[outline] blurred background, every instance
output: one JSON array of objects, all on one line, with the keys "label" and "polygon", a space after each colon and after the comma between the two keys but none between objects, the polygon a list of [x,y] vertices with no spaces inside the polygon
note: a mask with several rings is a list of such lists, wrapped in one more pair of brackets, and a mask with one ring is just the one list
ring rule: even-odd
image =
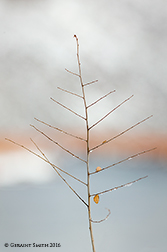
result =
[{"label": "blurred background", "polygon": [[[54,126],[85,138],[85,125],[83,120],[61,107],[50,99],[50,96],[84,116],[83,102],[79,98],[61,91],[58,86],[81,95],[79,78],[66,72],[65,68],[77,73],[76,42],[72,35],[77,34],[79,40],[82,71],[84,84],[97,79],[99,81],[86,87],[86,97],[89,105],[109,91],[116,90],[115,92],[89,109],[90,126],[115,107],[133,94],[133,98],[124,104],[91,130],[91,143],[92,147],[120,133],[148,116],[153,115],[150,119],[108,144],[92,153],[91,162],[92,172],[98,166],[104,167],[141,151],[157,147],[157,149],[113,168],[102,175],[98,175],[96,180],[92,179],[92,192],[110,188],[148,174],[148,178],[127,189],[122,189],[112,193],[106,194],[97,206],[92,205],[95,218],[99,219],[104,217],[106,213],[105,207],[110,208],[112,212],[111,217],[105,222],[95,227],[95,241],[98,251],[104,250],[145,252],[166,251],[167,245],[165,234],[167,230],[166,212],[167,208],[166,198],[167,182],[166,172],[167,142],[167,118],[166,114],[167,100],[167,26],[167,6],[164,0],[147,0],[143,1],[121,0],[117,1],[109,0],[88,1],[18,0],[0,0],[0,7],[0,118],[0,223],[0,243],[1,251],[5,251],[4,242],[25,243],[37,243],[60,242],[63,246],[58,250],[65,251],[91,251],[89,241],[86,210],[46,163],[24,150],[5,140],[5,137],[39,152],[30,140],[30,136],[46,154],[53,163],[85,180],[86,176],[84,166],[33,129],[30,124],[35,125],[66,148],[71,150],[78,155],[85,159],[85,145],[80,141],[60,133],[34,120],[35,117]],[[85,191],[80,184],[74,182],[74,186],[86,200]],[[43,248],[45,252],[52,248]],[[73,183],[68,177],[66,179]]]}]

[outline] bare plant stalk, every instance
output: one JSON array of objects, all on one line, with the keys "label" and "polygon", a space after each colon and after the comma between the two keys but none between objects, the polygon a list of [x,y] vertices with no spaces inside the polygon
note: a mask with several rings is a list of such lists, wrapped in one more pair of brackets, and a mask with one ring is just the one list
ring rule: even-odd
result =
[{"label": "bare plant stalk", "polygon": [[[71,112],[86,122],[86,139],[72,134],[68,132],[56,127],[44,122],[44,121],[35,118],[35,120],[53,129],[82,141],[86,142],[86,158],[85,160],[81,158],[69,150],[67,149],[47,135],[44,132],[32,125],[29,125],[32,127],[38,132],[48,139],[50,141],[58,146],[67,153],[78,159],[86,164],[87,172],[87,179],[86,183],[80,179],[77,178],[70,173],[67,172],[63,169],[51,163],[44,153],[35,142],[31,138],[31,140],[40,153],[40,155],[21,144],[19,144],[12,140],[5,138],[9,141],[23,148],[52,166],[52,167],[69,188],[87,208],[88,214],[88,218],[90,237],[92,247],[92,251],[95,252],[95,245],[94,241],[92,223],[100,223],[108,218],[111,212],[108,208],[108,213],[104,219],[98,220],[92,220],[91,215],[91,198],[94,197],[93,200],[97,205],[99,201],[99,195],[100,195],[134,184],[134,183],[146,178],[148,176],[141,177],[128,183],[96,193],[91,194],[90,187],[90,176],[98,173],[119,164],[153,150],[157,148],[150,149],[139,152],[128,157],[115,163],[103,168],[97,167],[95,171],[90,173],[89,164],[90,153],[105,144],[113,140],[131,130],[148,119],[153,116],[150,116],[140,121],[113,137],[106,140],[94,147],[90,149],[90,130],[99,123],[101,122],[108,116],[126,102],[130,100],[133,96],[133,95],[126,99],[118,105],[113,109],[111,110],[99,120],[91,126],[89,126],[88,109],[115,91],[111,91],[98,99],[94,102],[89,105],[87,105],[86,97],[85,92],[85,86],[88,86],[97,82],[98,80],[91,81],[85,84],[83,82],[81,69],[81,65],[79,53],[79,45],[78,38],[75,34],[74,37],[76,39],[77,49],[77,53],[78,73],[73,72],[69,70],[65,69],[67,72],[78,77],[79,77],[82,93],[82,95],[80,95],[62,88],[57,87],[62,91],[75,96],[81,98],[83,101],[85,112],[85,117],[77,113],[61,103],[51,98],[54,102]],[[76,180],[86,186],[87,190],[87,202],[79,195],[60,173],[65,174]]]},{"label": "bare plant stalk", "polygon": [[[88,113],[86,101],[84,86],[82,78],[81,68],[81,64],[79,56],[79,44],[78,39],[76,35],[73,36],[76,38],[77,46],[77,57],[79,72],[80,83],[81,85],[83,97],[85,110],[86,125],[87,135],[86,142],[87,140],[87,188],[88,206],[88,210],[89,224],[89,228],[91,240],[93,252],[95,252],[95,249],[94,240],[92,227],[91,214],[91,204],[90,185],[90,181],[89,164],[89,158],[90,154],[89,143],[89,132],[88,117]],[[89,84],[91,84],[90,82]]]}]

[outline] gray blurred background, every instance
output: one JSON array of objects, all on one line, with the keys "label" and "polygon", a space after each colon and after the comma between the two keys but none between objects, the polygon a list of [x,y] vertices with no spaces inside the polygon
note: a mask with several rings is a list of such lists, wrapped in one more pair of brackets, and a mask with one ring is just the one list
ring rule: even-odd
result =
[{"label": "gray blurred background", "polygon": [[[116,113],[108,120],[104,121],[103,125],[107,124],[111,127],[119,127],[123,122],[126,126],[126,121],[135,122],[153,113],[155,117],[145,124],[151,130],[166,131],[167,123],[166,111],[167,103],[167,51],[166,47],[167,41],[167,12],[166,1],[140,1],[136,0],[102,1],[48,1],[0,0],[0,25],[1,29],[0,52],[0,113],[1,117],[0,126],[1,131],[11,130],[26,129],[35,116],[59,124],[63,123],[74,124],[67,115],[62,117],[62,109],[51,101],[50,97],[58,98],[62,101],[69,99],[72,107],[76,107],[75,102],[71,102],[71,98],[55,87],[60,86],[75,91],[80,91],[78,78],[70,75],[63,70],[66,68],[76,72],[77,68],[76,57],[76,43],[72,36],[76,33],[79,38],[84,83],[97,79],[100,83],[94,84],[88,91],[92,101],[96,98],[111,90],[117,89],[117,92],[100,104],[102,114],[132,94],[136,96],[120,109],[121,116],[116,117]],[[93,122],[96,119],[91,117]]]},{"label": "gray blurred background", "polygon": [[[167,105],[167,5],[165,0],[147,0],[143,1],[135,0],[60,1],[56,0],[0,0],[0,28],[1,34],[0,47],[0,140],[2,139],[0,159],[0,251],[14,251],[11,247],[5,248],[3,243],[61,243],[62,247],[54,250],[67,251],[91,251],[89,240],[86,209],[56,175],[54,171],[43,162],[25,151],[4,149],[3,144],[4,137],[8,137],[20,143],[33,135],[36,141],[40,139],[30,129],[29,123],[34,123],[34,116],[56,126],[76,131],[84,127],[83,121],[65,110],[50,100],[51,96],[84,116],[83,104],[77,97],[73,97],[57,89],[57,85],[80,94],[80,86],[78,78],[66,72],[65,68],[77,73],[78,69],[76,58],[76,42],[72,35],[76,34],[79,38],[83,78],[85,83],[98,79],[97,83],[86,88],[86,96],[89,104],[111,90],[116,89],[116,92],[90,109],[90,125],[129,96],[134,94],[133,98],[97,126],[97,132],[103,135],[107,130],[111,133],[125,129],[153,113],[154,117],[138,128],[139,135],[152,134],[155,145],[150,144],[149,148],[157,146],[156,140],[160,138],[162,143],[161,152],[166,145],[167,125],[166,109]],[[118,190],[104,195],[97,206],[92,201],[93,219],[105,218],[106,213],[106,207],[111,209],[111,216],[106,222],[94,226],[96,251],[133,252],[166,252],[167,246],[166,236],[167,232],[167,223],[166,219],[167,203],[166,193],[167,189],[166,148],[163,153],[163,157],[152,154],[150,159],[141,157],[128,162],[92,179],[92,192],[99,191],[131,181],[141,176],[150,175],[147,179],[137,183],[130,187]],[[73,158],[62,154],[58,148],[47,150],[51,161],[80,178],[85,178],[84,168]],[[126,152],[117,153],[112,151],[110,155],[104,154],[92,154],[91,165],[93,171],[98,166],[106,166],[126,157]],[[86,201],[85,191],[82,187],[67,177],[67,179]],[[22,251],[37,251],[41,248],[21,248]],[[43,251],[52,251],[52,248],[42,248]]]}]

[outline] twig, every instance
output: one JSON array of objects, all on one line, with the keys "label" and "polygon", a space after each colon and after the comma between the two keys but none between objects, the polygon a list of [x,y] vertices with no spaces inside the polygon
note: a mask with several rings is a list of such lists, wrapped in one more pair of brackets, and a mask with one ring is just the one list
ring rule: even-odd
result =
[{"label": "twig", "polygon": [[89,126],[89,130],[95,126],[103,120],[108,116],[119,107],[126,102],[131,99],[134,95],[131,96],[125,100],[113,109],[98,121],[90,127]]},{"label": "twig", "polygon": [[98,80],[94,80],[94,81],[89,82],[85,84],[82,85],[85,86],[96,83],[97,81],[98,83]]},{"label": "twig", "polygon": [[116,190],[123,187],[130,186],[134,183],[139,181],[140,180],[141,180],[148,177],[148,175],[143,177],[142,177],[138,179],[127,183],[120,186],[115,187],[101,192],[92,194],[90,195],[91,197],[97,195],[103,194],[111,191]]},{"label": "twig", "polygon": [[116,91],[117,90],[112,90],[114,91],[111,91],[100,98],[91,104],[86,107],[88,108],[95,104],[101,100],[106,97],[110,94]]},{"label": "twig", "polygon": [[96,146],[89,150],[92,151],[109,142],[113,140],[127,132],[140,124],[152,117],[153,115],[150,116],[140,121],[134,125],[127,129],[123,131],[117,135],[113,137],[108,140],[103,141],[102,143]]},{"label": "twig", "polygon": [[82,159],[73,153],[71,152],[67,149],[62,146],[57,142],[50,138],[50,137],[40,130],[33,125],[29,125],[32,127],[37,131],[40,133],[52,142],[57,145],[62,149],[74,157],[86,163],[86,161]]},{"label": "twig", "polygon": [[107,212],[109,212],[105,218],[98,221],[95,221],[91,219],[91,222],[96,223],[100,223],[108,219],[108,218],[111,213],[110,209],[105,208],[109,211]]},{"label": "twig", "polygon": [[42,151],[32,138],[30,138],[30,139],[35,146],[43,156],[46,160],[50,163],[48,159],[44,153],[43,151],[42,153]]},{"label": "twig", "polygon": [[86,141],[84,138],[74,135],[63,130],[49,124],[43,121],[36,118],[34,118],[35,120],[39,122],[44,124],[45,125],[49,127],[57,130],[61,132],[62,133],[66,134],[73,137],[83,141]]},{"label": "twig", "polygon": [[57,101],[51,97],[50,99],[58,104],[64,108],[68,110],[76,115],[81,118],[85,120],[87,119],[85,118],[79,114],[67,107],[61,103]]},{"label": "twig", "polygon": [[79,77],[81,76],[65,68],[65,69],[68,73],[78,76]]},{"label": "twig", "polygon": [[154,150],[158,148],[156,147],[151,149],[145,150],[143,151],[130,156],[124,159],[113,164],[101,169],[102,170],[95,171],[90,173],[90,175],[98,173],[112,167],[122,163],[128,160],[131,160],[133,158],[149,152]]},{"label": "twig", "polygon": [[[77,197],[88,207],[88,205],[81,197],[69,184],[61,175],[56,169],[55,170],[57,173],[68,186],[74,193],[74,195],[75,193]],[[53,168],[54,168],[54,167],[53,166]]]},{"label": "twig", "polygon": [[51,163],[49,160],[39,147],[31,138],[30,139],[36,147],[44,157],[46,160],[44,161],[47,161],[54,169],[54,167],[62,172],[76,180],[81,183],[87,186],[87,184],[81,180],[77,178],[71,174],[67,172],[59,167]]},{"label": "twig", "polygon": [[73,95],[83,99],[83,97],[82,96],[67,90],[59,87],[56,87],[62,91],[66,92]]},{"label": "twig", "polygon": [[[54,167],[64,173],[80,182],[86,185],[87,185],[87,184],[79,179],[68,173],[59,167],[51,163],[45,155],[39,148],[38,146],[37,149],[41,152],[44,157],[42,157],[28,148],[23,145],[19,144],[14,141],[7,138],[4,139],[8,141],[9,141],[22,148],[26,150],[39,158],[48,163],[53,167]],[[35,144],[32,139],[31,140],[34,144],[35,146]]]},{"label": "twig", "polygon": [[8,141],[9,141],[15,144],[16,145],[21,147],[34,155],[38,157],[44,161],[50,164],[57,173],[61,178],[68,186],[76,195],[88,208],[88,205],[79,195],[69,184],[62,176],[62,175],[56,170],[61,168],[59,168],[53,164],[48,161],[47,157],[46,159],[42,157],[28,148],[23,145],[19,144],[14,141],[7,138],[4,139]]}]

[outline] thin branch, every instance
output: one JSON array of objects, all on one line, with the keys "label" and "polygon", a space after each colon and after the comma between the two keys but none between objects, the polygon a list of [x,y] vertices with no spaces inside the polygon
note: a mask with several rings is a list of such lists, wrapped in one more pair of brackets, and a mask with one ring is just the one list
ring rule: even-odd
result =
[{"label": "thin branch", "polygon": [[46,162],[50,164],[60,177],[67,185],[76,195],[88,208],[88,205],[77,193],[69,184],[62,176],[57,170],[59,168],[57,167],[51,163],[46,159],[37,154],[28,148],[22,145],[17,143],[14,141],[7,138],[4,139],[8,141],[9,141],[15,144],[16,145],[21,147],[28,151],[36,156],[40,158]]},{"label": "thin branch", "polygon": [[92,194],[91,196],[90,194],[91,197],[97,195],[103,194],[111,191],[116,190],[123,187],[130,186],[134,183],[139,181],[148,177],[148,175],[143,177],[142,177],[136,180],[129,182],[125,184],[123,184],[120,186],[115,187],[101,192]]},{"label": "thin branch", "polygon": [[15,142],[16,141],[10,140],[12,139],[5,138],[5,140],[6,140],[13,143],[18,146],[26,150],[34,155],[38,157],[46,162],[46,159],[42,157],[28,148],[23,145],[20,144]]},{"label": "thin branch", "polygon": [[109,211],[107,212],[109,212],[105,218],[98,221],[95,221],[91,219],[91,222],[96,223],[100,223],[108,219],[108,218],[111,213],[110,209],[105,208]]},{"label": "thin branch", "polygon": [[31,137],[30,139],[35,146],[43,156],[46,160],[50,163],[48,159],[44,153],[43,151],[42,153],[42,151],[39,147],[34,141]]},{"label": "thin branch", "polygon": [[86,185],[87,185],[87,184],[77,178],[70,174],[66,172],[62,169],[55,165],[50,162],[46,156],[37,146],[31,138],[31,140],[37,148],[42,154],[44,157],[44,158],[39,155],[28,148],[22,145],[17,143],[14,141],[7,138],[4,139],[8,141],[9,141],[20,147],[21,147],[34,155],[38,157],[44,161],[48,163],[53,167],[54,167],[62,172],[63,172],[68,175],[80,182]]},{"label": "thin branch", "polygon": [[131,96],[125,100],[113,109],[98,121],[89,128],[89,130],[95,126],[103,120],[108,116],[114,111],[126,102],[131,99],[134,95]]},{"label": "thin branch", "polygon": [[69,73],[74,75],[80,77],[80,75],[73,72],[65,68],[65,70]]},{"label": "thin branch", "polygon": [[98,83],[98,80],[94,80],[94,81],[89,82],[85,84],[82,85],[85,86],[96,83],[97,81]]},{"label": "thin branch", "polygon": [[83,97],[82,96],[67,90],[59,87],[56,87],[62,91],[66,92],[73,95],[83,99]]},{"label": "thin branch", "polygon": [[156,149],[158,148],[156,147],[151,149],[145,150],[143,151],[130,156],[120,161],[106,167],[101,169],[102,170],[95,171],[90,173],[90,175],[98,173],[114,166],[122,163],[128,160],[132,160],[131,159],[141,155],[147,153]]},{"label": "thin branch", "polygon": [[61,103],[57,101],[51,97],[50,99],[52,100],[64,108],[68,110],[76,115],[81,118],[85,120],[86,120],[84,117],[72,110]]},{"label": "thin branch", "polygon": [[35,127],[34,125],[29,125],[32,127],[37,131],[40,133],[52,142],[59,146],[59,147],[74,157],[86,163],[88,163],[86,161],[77,156],[73,153],[68,150],[62,146],[57,142],[52,139],[47,135],[43,132]]},{"label": "thin branch", "polygon": [[101,100],[106,97],[110,94],[116,91],[117,90],[112,90],[114,91],[111,91],[97,100],[91,104],[86,107],[88,108],[95,104]]},{"label": "thin branch", "polygon": [[45,125],[49,127],[57,130],[60,131],[60,132],[68,135],[78,139],[80,140],[87,141],[85,139],[80,137],[67,132],[63,130],[49,124],[43,121],[36,118],[34,118],[35,120],[39,122],[44,124]]},{"label": "thin branch", "polygon": [[86,186],[88,185],[83,181],[77,178],[71,174],[58,167],[53,164],[49,162],[53,168],[55,167],[56,168],[62,172],[76,180],[81,183],[85,185]]},{"label": "thin branch", "polygon": [[140,124],[152,117],[153,115],[150,116],[140,121],[134,125],[127,129],[123,131],[117,135],[113,137],[108,140],[103,141],[102,143],[96,146],[89,150],[92,151],[109,142],[113,140],[127,132]]},{"label": "thin branch", "polygon": [[[69,184],[61,175],[56,169],[55,169],[57,173],[68,186],[74,193],[74,195],[75,193],[77,197],[88,207],[88,205],[80,196]],[[53,166],[53,168],[54,168],[54,167]]]},{"label": "thin branch", "polygon": [[86,124],[86,129],[87,135],[86,133],[87,144],[86,148],[87,152],[87,163],[86,161],[87,167],[87,191],[88,207],[89,225],[89,229],[90,233],[92,248],[93,252],[95,252],[95,247],[94,243],[93,232],[91,218],[91,204],[90,199],[91,201],[90,194],[90,184],[89,167],[89,154],[90,156],[89,147],[89,134],[88,117],[88,113],[87,106],[86,102],[85,91],[82,78],[81,69],[81,65],[79,53],[79,45],[78,38],[75,34],[74,37],[76,39],[77,47],[77,59],[80,78],[80,82],[82,90],[84,106],[85,110]]},{"label": "thin branch", "polygon": [[31,138],[30,139],[36,147],[44,157],[46,160],[44,160],[48,163],[54,168],[54,167],[67,175],[78,181],[83,184],[87,186],[87,184],[81,180],[77,178],[71,174],[67,172],[55,165],[50,162],[49,160],[39,147]]}]

